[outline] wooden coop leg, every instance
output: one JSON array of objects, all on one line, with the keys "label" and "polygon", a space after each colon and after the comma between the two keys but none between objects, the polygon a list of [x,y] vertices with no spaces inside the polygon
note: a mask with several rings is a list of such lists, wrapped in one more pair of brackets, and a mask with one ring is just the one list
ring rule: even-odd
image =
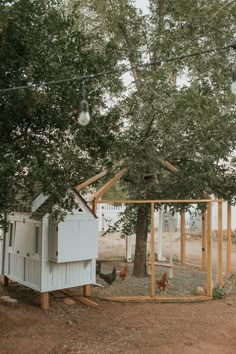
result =
[{"label": "wooden coop leg", "polygon": [[46,311],[47,310],[49,309],[49,294],[48,292],[45,292],[41,293],[41,308]]},{"label": "wooden coop leg", "polygon": [[83,296],[88,297],[92,296],[91,295],[91,285],[84,285],[83,288]]},{"label": "wooden coop leg", "polygon": [[9,278],[6,276],[4,276],[3,279],[3,286],[7,287],[9,284]]}]

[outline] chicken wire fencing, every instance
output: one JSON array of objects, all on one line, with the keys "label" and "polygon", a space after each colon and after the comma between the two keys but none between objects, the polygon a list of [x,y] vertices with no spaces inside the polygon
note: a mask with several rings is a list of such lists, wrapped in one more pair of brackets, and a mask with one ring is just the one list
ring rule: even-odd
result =
[{"label": "chicken wire fencing", "polygon": [[[161,301],[181,300],[201,299],[206,296],[211,297],[213,288],[218,282],[218,252],[217,239],[213,237],[218,228],[218,220],[216,226],[215,215],[218,204],[208,200],[190,201],[153,201],[146,202],[150,213],[150,229],[148,233],[146,251],[146,277],[139,277],[133,276],[136,239],[134,234],[122,239],[119,231],[105,234],[101,231],[99,237],[99,254],[97,264],[97,275],[96,280],[97,286],[92,287],[92,297],[111,299],[131,299],[135,300],[154,299]],[[128,202],[123,203],[121,208],[117,207],[117,200],[115,204],[117,209],[116,222],[124,209]],[[173,206],[177,204],[186,212],[173,212]],[[105,219],[105,203],[103,203],[103,216]],[[204,212],[203,205],[208,206],[208,212]],[[149,204],[153,204],[153,216]],[[210,231],[214,225],[213,233]],[[111,200],[108,205],[113,205]],[[225,250],[222,249],[222,257]],[[209,238],[208,233],[213,236]],[[198,208],[200,204],[202,209]]]}]

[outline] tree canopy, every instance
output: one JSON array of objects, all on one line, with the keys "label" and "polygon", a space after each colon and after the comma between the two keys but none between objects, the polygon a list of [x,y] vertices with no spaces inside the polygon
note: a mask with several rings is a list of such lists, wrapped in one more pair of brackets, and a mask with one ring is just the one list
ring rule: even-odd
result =
[{"label": "tree canopy", "polygon": [[[35,182],[41,182],[44,192],[50,193],[59,203],[61,193],[68,184],[74,185],[103,167],[124,159],[124,164],[128,171],[123,180],[126,192],[132,199],[187,198],[202,198],[208,193],[234,202],[236,194],[236,179],[232,160],[236,145],[235,98],[230,91],[232,51],[220,50],[201,55],[190,55],[214,48],[224,47],[235,41],[236,3],[216,0],[167,0],[149,0],[149,14],[143,15],[131,0],[72,0],[64,2],[53,0],[2,0],[0,4],[0,89],[29,85],[29,89],[23,89],[0,92],[1,168],[0,213],[11,209],[17,192],[21,187],[31,192]],[[72,111],[79,106],[83,88],[86,90],[92,117],[88,127],[79,127]],[[148,226],[148,210],[143,207],[137,211],[138,219],[136,224],[137,240],[143,240],[138,247],[145,245]],[[94,79],[75,80],[47,86],[48,81],[81,76],[95,73]],[[128,88],[123,84],[122,74],[129,68],[133,80]],[[168,161],[178,168],[178,172],[172,173],[162,165],[163,160]],[[143,266],[145,262],[145,248],[139,263]],[[178,59],[165,63],[165,57]]]},{"label": "tree canopy", "polygon": [[[111,50],[112,44],[109,39],[102,38],[99,51],[95,44],[100,37],[99,33],[82,31],[77,26],[79,19],[78,15],[69,11],[63,2],[54,0],[24,0],[0,1],[0,91],[0,124],[1,161],[0,186],[0,215],[5,211],[11,210],[15,202],[15,198],[20,189],[26,193],[33,192],[34,183],[41,183],[43,192],[53,194],[55,202],[60,202],[61,194],[68,185],[74,185],[95,172],[105,164],[111,164],[111,148],[117,132],[119,117],[116,109],[108,106],[105,96],[112,93],[113,87],[106,75],[100,76],[92,80],[74,80],[48,85],[44,83],[50,81],[83,76],[87,73],[96,74],[116,68],[119,55],[117,51]],[[71,113],[78,110],[84,88],[92,117],[89,127],[80,127],[77,122],[77,117]],[[119,76],[113,75],[116,91],[120,90],[122,86]],[[3,91],[7,88],[19,87],[24,86],[29,88]]]}]

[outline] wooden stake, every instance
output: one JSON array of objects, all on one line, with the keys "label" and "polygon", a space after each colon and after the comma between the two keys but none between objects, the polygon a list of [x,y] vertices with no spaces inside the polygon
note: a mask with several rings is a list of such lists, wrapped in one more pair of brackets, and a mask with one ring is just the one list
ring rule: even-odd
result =
[{"label": "wooden stake", "polygon": [[222,216],[222,201],[219,201],[218,204],[218,285],[222,286],[223,284],[223,271],[222,258],[223,240],[223,235]]},{"label": "wooden stake", "polygon": [[205,271],[207,267],[207,249],[206,251],[207,245],[207,214],[205,210],[202,215],[202,270],[204,270]]},{"label": "wooden stake", "polygon": [[6,276],[4,276],[3,279],[3,286],[7,287],[9,284],[9,278]]},{"label": "wooden stake", "polygon": [[208,297],[212,297],[212,289],[213,291],[212,284],[212,203],[210,202],[208,202],[207,215],[207,295]]},{"label": "wooden stake", "polygon": [[181,213],[181,264],[184,264],[186,259],[185,256],[185,213],[183,210]]},{"label": "wooden stake", "polygon": [[155,298],[156,294],[155,273],[155,232],[154,213],[154,203],[151,203],[151,297],[154,298]]},{"label": "wooden stake", "polygon": [[45,293],[41,293],[41,308],[46,311],[47,310],[49,309],[49,293],[47,292],[43,292]]},{"label": "wooden stake", "polygon": [[83,288],[83,296],[88,297],[92,296],[91,295],[91,285],[84,285]]},{"label": "wooden stake", "polygon": [[227,274],[229,275],[231,272],[231,206],[229,202],[228,201],[227,208]]}]

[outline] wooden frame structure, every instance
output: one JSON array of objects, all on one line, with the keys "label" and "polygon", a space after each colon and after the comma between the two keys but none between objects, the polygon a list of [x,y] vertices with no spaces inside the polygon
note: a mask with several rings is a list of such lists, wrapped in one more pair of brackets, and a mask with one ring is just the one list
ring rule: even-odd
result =
[{"label": "wooden frame structure", "polygon": [[[147,301],[170,302],[174,301],[176,302],[180,301],[184,302],[191,301],[203,301],[207,300],[212,299],[213,284],[212,281],[212,202],[214,202],[210,199],[188,200],[175,200],[169,199],[171,200],[96,200],[96,203],[121,204],[149,204],[151,208],[151,292],[150,296],[116,297],[109,297],[108,300],[119,301]],[[166,204],[166,203],[170,204],[179,203],[207,203],[207,235],[206,240],[207,244],[206,257],[207,262],[206,266],[207,274],[207,292],[206,296],[180,297],[170,297],[156,296],[155,266],[155,250],[154,246],[155,242],[155,233],[154,216],[155,204]],[[184,220],[183,213],[181,213],[181,226],[182,224],[181,231],[182,238],[181,241],[181,255],[185,256],[185,242],[182,241],[185,239]]]},{"label": "wooden frame structure", "polygon": [[[223,284],[223,272],[222,257],[223,241],[222,218],[222,200],[212,200],[207,195],[207,199],[191,200],[193,199],[185,200],[108,200],[99,200],[125,173],[128,169],[124,168],[119,172],[102,187],[96,192],[92,201],[92,208],[94,213],[96,214],[96,203],[119,204],[150,204],[151,210],[151,296],[117,297],[108,298],[114,301],[157,301],[161,302],[182,301],[200,301],[212,299],[213,284],[212,279],[212,203],[217,201],[218,205],[218,262],[218,283],[221,287]],[[155,203],[163,204],[180,203],[207,203],[207,210],[203,212],[202,219],[202,270],[207,272],[207,292],[206,296],[188,297],[156,297],[155,268],[155,252],[154,247],[155,243],[154,218]],[[227,274],[231,274],[231,206],[228,202],[227,213]],[[185,251],[185,241],[186,237],[185,228],[185,213],[181,211],[181,247],[180,251],[181,257],[181,264],[185,264],[186,260]],[[76,187],[79,190],[87,186],[107,174],[109,170],[105,170],[92,178]],[[180,170],[167,161],[163,160],[159,160],[161,164],[171,171],[176,173]],[[84,289],[84,296],[91,296],[91,287],[89,286]],[[118,166],[122,166],[123,161],[119,161],[112,169]]]}]

